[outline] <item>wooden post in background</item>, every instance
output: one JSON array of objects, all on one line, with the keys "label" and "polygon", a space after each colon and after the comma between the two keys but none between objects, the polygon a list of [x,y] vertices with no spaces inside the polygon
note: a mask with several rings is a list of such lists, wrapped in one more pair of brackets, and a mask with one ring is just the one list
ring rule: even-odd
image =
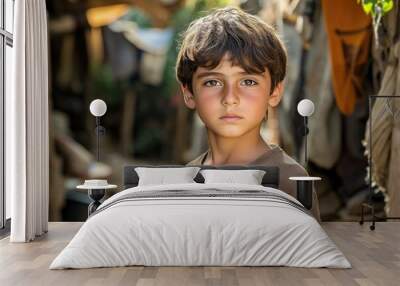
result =
[{"label": "wooden post in background", "polygon": [[120,131],[121,137],[121,151],[124,156],[130,156],[132,159],[134,155],[134,146],[133,133],[136,102],[136,94],[132,89],[128,89],[124,96],[125,96],[122,108],[123,108],[122,112],[121,133]]},{"label": "wooden post in background", "polygon": [[188,138],[190,135],[187,128],[188,124],[188,118],[189,112],[188,108],[184,105],[183,97],[180,90],[179,91],[178,101],[177,108],[175,134],[174,154],[173,159],[174,157],[174,162],[179,163],[179,164],[184,163],[184,152],[186,151],[187,147]]}]

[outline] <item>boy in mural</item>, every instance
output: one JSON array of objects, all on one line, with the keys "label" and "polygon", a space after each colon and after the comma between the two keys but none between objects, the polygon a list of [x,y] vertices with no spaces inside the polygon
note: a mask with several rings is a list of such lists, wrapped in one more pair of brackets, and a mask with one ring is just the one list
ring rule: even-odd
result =
[{"label": "boy in mural", "polygon": [[[260,129],[263,122],[267,117],[268,107],[276,108],[281,100],[287,60],[286,51],[284,46],[273,28],[258,18],[235,8],[230,7],[215,10],[208,15],[192,22],[184,33],[176,65],[176,72],[177,78],[180,83],[186,106],[197,111],[207,130],[209,149],[187,165],[232,165],[236,164],[253,165],[278,166],[280,171],[279,189],[291,195],[296,197],[296,183],[287,179],[291,176],[308,176],[307,172],[302,166],[289,156],[277,145],[269,144],[263,140],[260,134]],[[318,200],[315,191],[313,191],[313,206],[311,210],[316,219],[320,219]]]}]

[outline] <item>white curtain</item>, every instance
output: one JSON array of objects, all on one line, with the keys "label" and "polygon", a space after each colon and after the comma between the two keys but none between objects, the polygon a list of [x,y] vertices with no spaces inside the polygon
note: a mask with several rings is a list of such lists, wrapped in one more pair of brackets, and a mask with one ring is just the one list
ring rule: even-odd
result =
[{"label": "white curtain", "polygon": [[17,0],[15,4],[14,33],[14,45],[13,50],[14,62],[12,92],[6,99],[6,187],[11,189],[11,231],[10,242],[28,242],[48,231],[49,158],[48,113],[48,67],[47,18],[45,0]]}]

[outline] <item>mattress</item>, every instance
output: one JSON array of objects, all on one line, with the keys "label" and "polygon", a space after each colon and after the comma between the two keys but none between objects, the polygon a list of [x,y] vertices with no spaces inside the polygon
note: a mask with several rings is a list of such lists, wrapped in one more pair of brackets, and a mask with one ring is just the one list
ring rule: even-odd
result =
[{"label": "mattress", "polygon": [[153,266],[276,266],[350,268],[349,262],[306,208],[293,197],[277,189],[258,185],[230,184],[209,184],[189,183],[185,184],[139,186],[127,189],[105,200],[82,226],[75,236],[50,265],[50,269],[109,267],[136,265]]}]

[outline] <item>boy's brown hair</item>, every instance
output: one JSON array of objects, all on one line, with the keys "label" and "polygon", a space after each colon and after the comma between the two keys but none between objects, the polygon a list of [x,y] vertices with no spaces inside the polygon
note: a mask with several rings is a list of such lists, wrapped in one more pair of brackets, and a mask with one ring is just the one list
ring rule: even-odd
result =
[{"label": "boy's brown hair", "polygon": [[228,7],[226,8],[216,9],[206,16],[193,21],[182,35],[182,40],[176,63],[176,75],[179,82],[184,86],[188,87],[191,93],[193,93],[192,82],[193,74],[199,66],[211,69],[217,67],[223,56],[228,52],[231,60],[234,65],[240,65],[247,73],[263,73],[267,67],[271,77],[271,93],[277,84],[284,79],[286,72],[286,63],[287,59],[286,50],[273,27],[269,25],[257,17],[249,14],[235,7]]}]

